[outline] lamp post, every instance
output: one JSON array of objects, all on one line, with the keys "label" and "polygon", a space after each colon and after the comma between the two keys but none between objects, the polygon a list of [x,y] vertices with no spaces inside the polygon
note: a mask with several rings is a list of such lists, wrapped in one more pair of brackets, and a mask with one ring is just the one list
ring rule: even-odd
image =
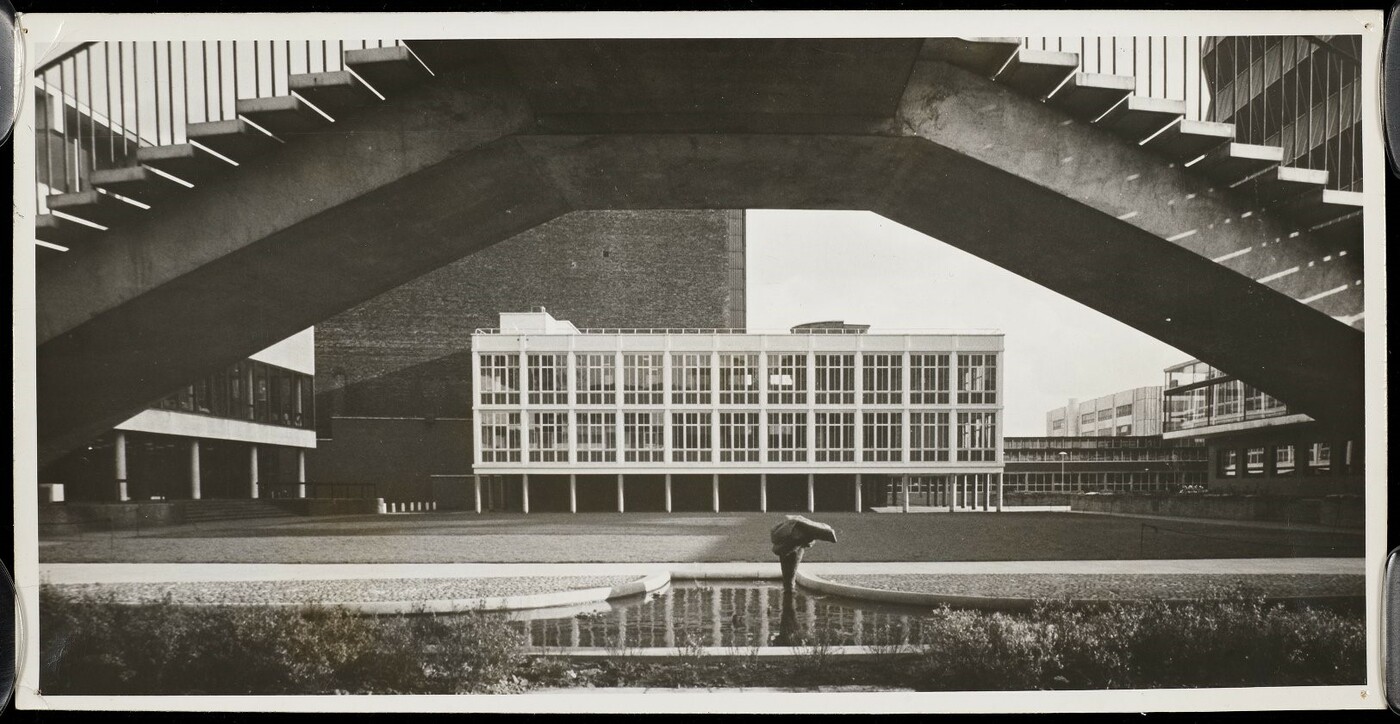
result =
[{"label": "lamp post", "polygon": [[1060,460],[1061,466],[1061,474],[1060,478],[1061,482],[1061,488],[1067,491],[1065,468],[1065,464],[1068,454],[1066,451],[1061,451],[1057,453]]}]

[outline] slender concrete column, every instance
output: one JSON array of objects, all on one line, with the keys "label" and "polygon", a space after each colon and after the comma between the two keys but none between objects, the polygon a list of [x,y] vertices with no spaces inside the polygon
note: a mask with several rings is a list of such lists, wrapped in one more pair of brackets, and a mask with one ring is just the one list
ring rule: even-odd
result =
[{"label": "slender concrete column", "polygon": [[529,478],[528,474],[522,474],[522,512],[528,514],[529,512]]},{"label": "slender concrete column", "polygon": [[306,453],[304,449],[299,449],[297,453],[298,467],[297,479],[298,483],[298,498],[306,498],[307,490],[306,465]]},{"label": "slender concrete column", "polygon": [[862,498],[862,481],[861,474],[855,474],[854,485],[854,504],[855,512],[859,513],[863,511]]},{"label": "slender concrete column", "polygon": [[720,512],[720,503],[719,474],[712,474],[712,510],[716,513]]},{"label": "slender concrete column", "polygon": [[942,492],[944,497],[943,502],[947,507],[950,513],[954,511],[954,492],[955,476],[949,475],[944,477],[942,488]]},{"label": "slender concrete column", "polygon": [[995,474],[996,488],[996,512],[1003,512],[1004,473],[999,473]]},{"label": "slender concrete column", "polygon": [[130,499],[128,493],[126,435],[122,432],[117,432],[115,436],[114,447],[115,478],[116,486],[115,494],[118,501],[126,502]]},{"label": "slender concrete column", "polygon": [[624,475],[620,473],[617,476],[616,502],[617,508],[617,512],[621,513],[625,512],[625,507],[624,500],[625,496],[624,489]]},{"label": "slender concrete column", "polygon": [[475,512],[479,514],[483,512],[481,476],[473,475],[474,500],[475,508]]},{"label": "slender concrete column", "polygon": [[972,477],[972,509],[977,510],[981,505],[981,480],[982,476],[979,474],[974,474]]},{"label": "slender concrete column", "polygon": [[809,473],[807,477],[807,512],[814,512],[815,508],[814,507],[815,500],[814,493],[814,474]]},{"label": "slender concrete column", "polygon": [[668,473],[664,475],[664,506],[665,512],[669,513],[672,512],[672,475]]},{"label": "slender concrete column", "polygon": [[571,513],[577,513],[577,505],[576,474],[569,474],[569,509]]},{"label": "slender concrete column", "polygon": [[189,495],[191,500],[198,500],[201,496],[201,473],[199,441],[196,439],[190,441],[189,472]]},{"label": "slender concrete column", "polygon": [[908,477],[907,475],[901,475],[900,480],[901,490],[902,512],[908,513],[910,509]]},{"label": "slender concrete column", "polygon": [[259,477],[258,454],[258,445],[250,445],[250,463],[249,472],[250,498],[255,499],[259,497]]},{"label": "slender concrete column", "polygon": [[759,508],[760,512],[767,512],[767,473],[761,473],[760,476],[759,501]]}]

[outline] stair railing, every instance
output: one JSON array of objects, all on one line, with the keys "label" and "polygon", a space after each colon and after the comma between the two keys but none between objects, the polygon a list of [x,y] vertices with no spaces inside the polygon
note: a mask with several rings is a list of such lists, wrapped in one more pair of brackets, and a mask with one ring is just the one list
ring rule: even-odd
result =
[{"label": "stair railing", "polygon": [[1094,37],[1022,37],[1022,48],[1079,54],[1079,72],[1133,76],[1136,96],[1183,101],[1187,120],[1234,123],[1238,143],[1282,146],[1284,165],[1329,171],[1327,188],[1360,192],[1362,185],[1359,121],[1361,100],[1359,36],[1102,36]]},{"label": "stair railing", "polygon": [[[399,40],[211,41],[106,41],[81,43],[38,66],[35,72],[37,213],[47,213],[45,198],[52,194],[75,193],[89,189],[91,172],[134,165],[135,150],[141,147],[187,143],[187,124],[236,119],[236,100],[294,94],[288,88],[288,75],[345,70],[345,50],[403,44]],[[65,217],[86,224],[85,220]]]}]

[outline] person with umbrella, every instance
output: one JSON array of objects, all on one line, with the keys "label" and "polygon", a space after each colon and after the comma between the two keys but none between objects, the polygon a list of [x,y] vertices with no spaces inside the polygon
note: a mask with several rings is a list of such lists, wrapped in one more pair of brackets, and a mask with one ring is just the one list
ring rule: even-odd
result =
[{"label": "person with umbrella", "polygon": [[809,520],[799,515],[788,515],[785,520],[776,525],[771,531],[772,552],[780,558],[784,591],[789,592],[793,591],[796,572],[804,551],[819,540],[836,543],[835,530],[829,525]]}]

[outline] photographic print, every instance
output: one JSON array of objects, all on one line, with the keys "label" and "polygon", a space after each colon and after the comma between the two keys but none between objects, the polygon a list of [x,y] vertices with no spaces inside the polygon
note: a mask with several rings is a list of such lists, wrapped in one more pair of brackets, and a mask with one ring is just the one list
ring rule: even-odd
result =
[{"label": "photographic print", "polygon": [[1385,528],[1383,164],[1377,110],[1379,13],[748,13],[191,16],[26,16],[25,108],[16,129],[16,563],[25,627],[18,693],[20,708],[402,711],[1105,711],[1380,707],[1377,583]]}]

